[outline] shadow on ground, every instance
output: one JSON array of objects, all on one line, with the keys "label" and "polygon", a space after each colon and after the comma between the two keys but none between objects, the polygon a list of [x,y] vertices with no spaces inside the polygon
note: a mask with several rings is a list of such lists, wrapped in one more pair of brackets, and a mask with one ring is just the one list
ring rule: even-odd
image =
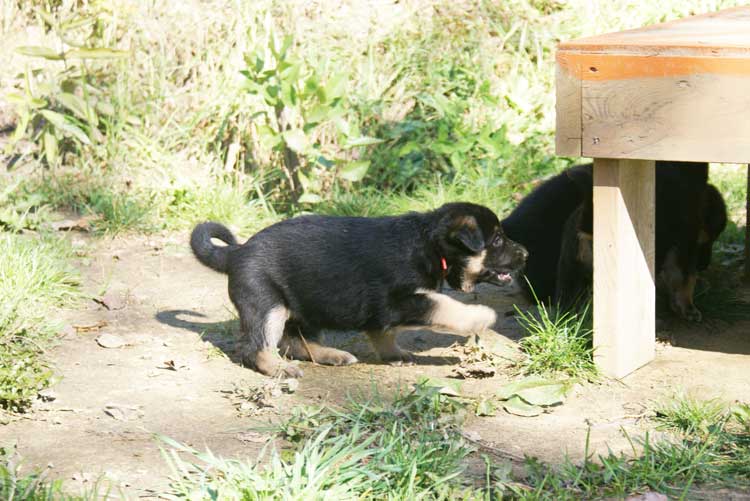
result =
[{"label": "shadow on ground", "polygon": [[[216,322],[207,321],[203,322],[191,319],[206,319],[207,316],[199,312],[188,310],[167,310],[158,312],[155,316],[156,320],[163,324],[195,333],[228,356],[234,363],[242,365],[236,344],[235,335],[239,328],[239,320],[231,320]],[[414,353],[414,365],[450,365],[458,363],[459,359],[453,356],[421,355],[420,353],[437,348],[446,348],[465,342],[465,337],[449,333],[420,329],[415,329],[399,333],[399,344],[404,348]],[[354,354],[360,361],[377,362],[377,358],[370,346],[364,334],[355,332],[325,332],[323,336],[325,344]]]}]

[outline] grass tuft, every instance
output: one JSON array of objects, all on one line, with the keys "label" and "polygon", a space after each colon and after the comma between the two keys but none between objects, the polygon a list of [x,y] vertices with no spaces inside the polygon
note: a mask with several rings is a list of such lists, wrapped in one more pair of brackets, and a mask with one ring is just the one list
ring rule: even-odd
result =
[{"label": "grass tuft", "polygon": [[[381,499],[483,499],[484,492],[462,484],[463,462],[472,449],[465,444],[456,425],[459,419],[455,405],[435,388],[419,385],[413,390],[387,402],[379,393],[366,400],[353,400],[343,409],[321,408],[298,408],[291,419],[279,428],[282,437],[295,444],[293,448],[280,451],[268,451],[256,462],[233,461],[219,458],[210,453],[201,453],[168,439],[163,440],[174,449],[167,457],[175,474],[173,488],[175,496],[193,499]],[[190,461],[183,460],[177,452],[188,453]]]},{"label": "grass tuft", "polygon": [[56,308],[73,303],[80,296],[78,275],[70,266],[71,251],[66,241],[43,237],[39,238],[15,234],[0,233],[0,336],[0,406],[14,411],[24,410],[39,391],[50,384],[52,372],[43,360],[42,354],[59,327],[53,312]]},{"label": "grass tuft", "polygon": [[97,480],[92,487],[88,488],[80,495],[72,495],[65,492],[62,480],[47,480],[48,470],[23,474],[19,462],[19,456],[14,448],[0,447],[0,499],[7,501],[91,501],[103,499],[110,499],[110,488],[106,488],[101,480]]},{"label": "grass tuft", "polygon": [[526,331],[526,336],[518,343],[523,356],[517,365],[525,374],[554,375],[564,375],[591,380],[597,379],[598,375],[593,359],[592,332],[588,305],[579,313],[571,312],[563,312],[556,308],[548,307],[540,301],[534,311],[525,312],[516,307],[517,319],[522,328]]},{"label": "grass tuft", "polygon": [[684,394],[678,394],[658,404],[655,410],[656,415],[654,419],[662,428],[680,432],[687,435],[702,434],[709,434],[713,428],[721,426],[728,416],[728,408],[726,404],[717,399],[703,400]]}]

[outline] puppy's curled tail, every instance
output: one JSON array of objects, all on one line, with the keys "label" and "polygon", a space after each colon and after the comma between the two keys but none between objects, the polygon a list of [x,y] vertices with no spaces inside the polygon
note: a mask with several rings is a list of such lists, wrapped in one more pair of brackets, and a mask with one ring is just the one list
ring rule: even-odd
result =
[{"label": "puppy's curled tail", "polygon": [[[227,273],[227,258],[229,251],[238,245],[236,238],[228,228],[218,223],[212,222],[205,222],[196,226],[192,232],[190,242],[193,253],[200,262],[210,268],[222,273]],[[212,237],[227,243],[226,247],[218,246],[211,242]]]}]

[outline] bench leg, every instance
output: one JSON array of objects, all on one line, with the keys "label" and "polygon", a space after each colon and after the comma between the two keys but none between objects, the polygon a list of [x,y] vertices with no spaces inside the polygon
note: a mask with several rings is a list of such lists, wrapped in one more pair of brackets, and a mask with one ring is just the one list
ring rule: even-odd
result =
[{"label": "bench leg", "polygon": [[750,224],[747,223],[750,222],[750,164],[747,164],[746,169],[747,170],[746,177],[746,220],[744,246],[744,278],[745,282],[750,282]]},{"label": "bench leg", "polygon": [[654,281],[655,229],[655,167],[653,161],[632,160],[594,159],[594,335],[595,361],[604,375],[621,378],[655,358],[655,286]]}]

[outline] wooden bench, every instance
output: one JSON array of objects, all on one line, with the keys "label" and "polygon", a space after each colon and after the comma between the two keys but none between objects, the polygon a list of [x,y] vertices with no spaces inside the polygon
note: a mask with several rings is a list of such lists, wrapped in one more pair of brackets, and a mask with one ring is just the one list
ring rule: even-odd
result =
[{"label": "wooden bench", "polygon": [[605,375],[622,377],[653,359],[655,350],[654,225],[654,160],[669,160],[747,163],[750,159],[750,7],[741,7],[638,29],[575,40],[559,44],[556,59],[557,126],[556,151],[559,156],[594,157],[594,341],[596,362]]}]

